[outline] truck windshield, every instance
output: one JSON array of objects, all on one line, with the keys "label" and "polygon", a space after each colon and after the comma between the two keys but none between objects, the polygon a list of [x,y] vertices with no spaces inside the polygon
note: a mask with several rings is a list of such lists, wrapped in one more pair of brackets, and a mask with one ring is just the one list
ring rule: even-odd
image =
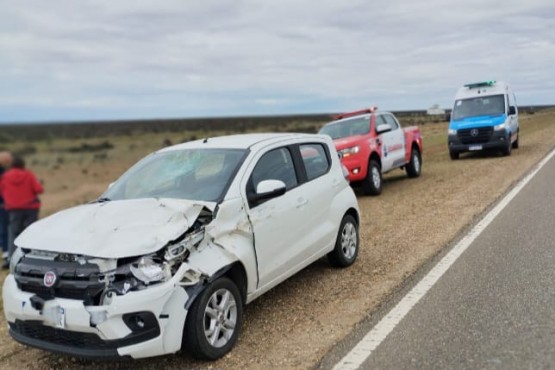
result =
[{"label": "truck windshield", "polygon": [[330,136],[333,139],[338,139],[351,136],[362,135],[368,134],[370,129],[370,120],[368,115],[364,117],[358,117],[327,124],[319,132],[319,134],[326,135]]},{"label": "truck windshield", "polygon": [[453,120],[459,120],[471,117],[491,115],[500,115],[505,113],[505,104],[504,95],[500,94],[500,95],[485,96],[466,99],[456,100],[453,112]]},{"label": "truck windshield", "polygon": [[172,198],[205,201],[217,201],[223,194],[241,164],[245,154],[245,150],[231,149],[187,149],[161,152],[150,155],[132,167],[124,174],[102,195],[100,199],[115,200],[150,198]]}]

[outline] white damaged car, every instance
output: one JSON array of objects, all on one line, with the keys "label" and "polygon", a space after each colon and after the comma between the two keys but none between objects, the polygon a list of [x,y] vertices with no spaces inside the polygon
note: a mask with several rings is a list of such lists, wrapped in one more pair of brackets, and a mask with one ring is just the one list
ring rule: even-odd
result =
[{"label": "white damaged car", "polygon": [[8,276],[3,286],[3,305],[11,336],[18,342],[45,350],[87,358],[127,357],[138,358],[174,353],[182,349],[201,359],[217,359],[233,348],[241,327],[243,306],[326,254],[333,266],[349,266],[356,260],[359,247],[359,213],[356,197],[345,179],[332,139],[324,136],[301,134],[254,134],[211,138],[165,148],[146,157],[131,168],[96,201],[59,212],[33,224],[18,237]]}]

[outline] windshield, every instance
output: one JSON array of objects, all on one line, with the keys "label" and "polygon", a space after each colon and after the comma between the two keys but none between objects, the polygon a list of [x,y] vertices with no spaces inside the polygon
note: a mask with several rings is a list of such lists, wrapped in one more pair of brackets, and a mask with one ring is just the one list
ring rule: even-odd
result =
[{"label": "windshield", "polygon": [[204,201],[218,201],[222,196],[228,185],[231,181],[241,163],[246,151],[235,149],[187,149],[170,151],[152,154],[136,164],[117,180],[99,199],[104,201],[111,200],[150,198],[173,198]]},{"label": "windshield", "polygon": [[459,120],[470,117],[493,115],[500,115],[505,113],[505,104],[504,95],[495,95],[491,96],[488,96],[457,100],[453,110],[453,120]]},{"label": "windshield", "polygon": [[327,135],[334,139],[338,139],[351,136],[368,134],[370,129],[370,120],[368,115],[364,117],[359,117],[340,121],[328,124],[323,127],[319,132],[319,134]]}]

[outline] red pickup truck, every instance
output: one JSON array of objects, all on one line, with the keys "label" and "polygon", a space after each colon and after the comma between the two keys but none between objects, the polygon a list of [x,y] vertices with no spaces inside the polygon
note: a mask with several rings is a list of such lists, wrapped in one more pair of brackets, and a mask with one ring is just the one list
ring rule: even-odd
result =
[{"label": "red pickup truck", "polygon": [[342,159],[343,165],[347,168],[349,175],[349,181],[353,184],[360,184],[365,194],[374,195],[380,194],[382,189],[382,175],[396,168],[405,169],[409,177],[417,177],[421,174],[422,158],[422,136],[417,126],[402,128],[394,115],[388,112],[378,112],[376,107],[344,114],[336,116],[335,120],[323,126],[319,132],[320,134],[329,135],[334,141],[335,146]]}]

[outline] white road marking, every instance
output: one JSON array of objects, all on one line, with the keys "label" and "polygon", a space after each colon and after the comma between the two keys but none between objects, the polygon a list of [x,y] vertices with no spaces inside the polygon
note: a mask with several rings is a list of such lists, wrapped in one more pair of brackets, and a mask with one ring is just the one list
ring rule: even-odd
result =
[{"label": "white road marking", "polygon": [[334,370],[354,370],[359,368],[362,364],[393,330],[415,305],[434,285],[449,268],[500,213],[510,202],[525,186],[545,165],[555,154],[555,150],[553,150],[541,161],[538,164],[535,169],[514,186],[514,187],[480,222],[444,257],[433,268],[418,284],[409,291],[397,305],[371,329],[353,349],[334,366]]}]

